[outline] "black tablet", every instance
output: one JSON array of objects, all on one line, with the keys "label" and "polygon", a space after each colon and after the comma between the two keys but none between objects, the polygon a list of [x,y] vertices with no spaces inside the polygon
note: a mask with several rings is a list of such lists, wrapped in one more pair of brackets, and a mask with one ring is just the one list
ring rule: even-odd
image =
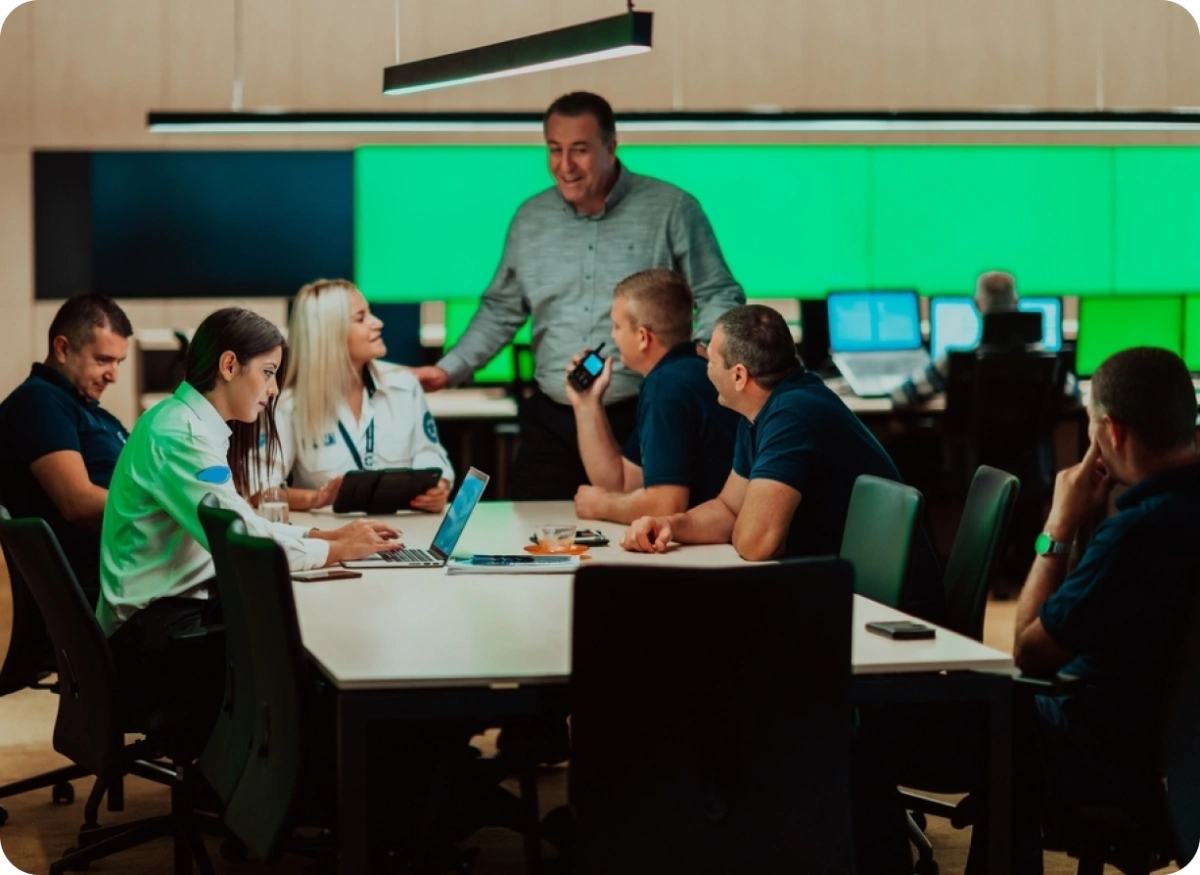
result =
[{"label": "black tablet", "polygon": [[413,469],[390,468],[388,469],[351,471],[345,474],[333,505],[334,513],[363,512],[374,515],[392,514],[399,510],[410,509],[410,503],[416,497],[437,486],[443,471],[437,468]]}]

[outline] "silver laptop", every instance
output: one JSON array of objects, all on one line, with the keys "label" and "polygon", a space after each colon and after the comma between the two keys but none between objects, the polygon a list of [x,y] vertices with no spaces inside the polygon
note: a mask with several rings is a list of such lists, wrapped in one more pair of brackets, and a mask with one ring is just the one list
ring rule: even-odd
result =
[{"label": "silver laptop", "polygon": [[441,567],[446,565],[457,543],[489,480],[489,476],[472,467],[462,481],[457,494],[446,513],[429,550],[407,548],[392,552],[377,553],[361,559],[341,562],[345,568],[359,568]]},{"label": "silver laptop", "polygon": [[828,294],[827,301],[831,358],[853,391],[861,397],[887,396],[918,369],[929,365],[930,358],[922,343],[917,297],[914,291],[835,291]]}]

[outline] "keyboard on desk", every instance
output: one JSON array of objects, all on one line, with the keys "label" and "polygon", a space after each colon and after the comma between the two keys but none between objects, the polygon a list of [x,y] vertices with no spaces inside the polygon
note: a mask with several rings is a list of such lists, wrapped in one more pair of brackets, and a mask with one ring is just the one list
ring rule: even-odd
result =
[{"label": "keyboard on desk", "polygon": [[351,568],[427,567],[439,567],[444,565],[445,561],[427,550],[406,548],[391,552],[381,552],[356,560],[349,560],[342,563],[344,567]]}]

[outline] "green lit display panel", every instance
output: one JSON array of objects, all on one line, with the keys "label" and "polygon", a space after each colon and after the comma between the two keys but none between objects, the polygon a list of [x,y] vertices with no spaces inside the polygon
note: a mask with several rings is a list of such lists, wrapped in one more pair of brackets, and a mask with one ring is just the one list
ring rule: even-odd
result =
[{"label": "green lit display panel", "polygon": [[1076,371],[1082,376],[1089,376],[1108,356],[1125,349],[1140,346],[1161,347],[1182,355],[1183,313],[1183,300],[1180,296],[1162,297],[1152,296],[1118,297],[1103,297],[1083,298],[1080,302]]},{"label": "green lit display panel", "polygon": [[478,299],[493,277],[499,263],[507,228],[519,203],[550,184],[544,147],[524,146],[368,146],[355,149],[355,280],[371,302],[411,302]]},{"label": "green lit display panel", "polygon": [[[448,301],[445,306],[445,343],[447,349],[451,348],[466,330],[478,307],[478,300],[470,301]],[[514,379],[514,363],[512,347],[507,344],[489,363],[475,373],[474,381],[478,383],[511,383]],[[529,345],[531,341],[531,323],[527,320],[514,338],[517,344]],[[522,378],[527,381],[532,380],[532,361],[527,369],[523,368]]]},{"label": "green lit display panel", "polygon": [[1200,296],[1191,296],[1184,299],[1184,333],[1183,356],[1188,367],[1193,372],[1200,372]]},{"label": "green lit display panel", "polygon": [[1200,149],[1173,147],[1125,147],[1114,150],[1116,190],[1113,215],[1119,245],[1115,250],[1115,290],[1122,293],[1171,292],[1200,292]]},{"label": "green lit display panel", "polygon": [[621,157],[633,171],[671,182],[696,196],[709,218],[731,271],[753,298],[821,297],[831,288],[864,287],[867,283],[868,149],[861,147],[807,147],[760,145],[707,145],[685,146],[633,145],[621,148]]},{"label": "green lit display panel", "polygon": [[1013,271],[1025,293],[1087,294],[1111,291],[1111,150],[1104,148],[955,147],[923,146],[915,147],[879,147],[873,150],[871,286],[916,288],[926,295],[973,289],[976,276],[988,269]]}]

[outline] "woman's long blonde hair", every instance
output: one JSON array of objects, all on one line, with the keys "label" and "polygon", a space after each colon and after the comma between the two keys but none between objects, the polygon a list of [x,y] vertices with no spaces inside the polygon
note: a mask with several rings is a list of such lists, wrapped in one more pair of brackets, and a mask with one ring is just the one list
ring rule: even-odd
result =
[{"label": "woman's long blonde hair", "polygon": [[[356,376],[349,354],[348,341],[351,318],[351,296],[357,289],[353,283],[340,279],[329,280],[321,279],[301,287],[293,303],[288,338],[290,354],[284,386],[293,392],[295,435],[298,443],[318,440],[331,430],[336,422],[338,407]],[[373,363],[366,368],[378,383],[378,372]]]}]

